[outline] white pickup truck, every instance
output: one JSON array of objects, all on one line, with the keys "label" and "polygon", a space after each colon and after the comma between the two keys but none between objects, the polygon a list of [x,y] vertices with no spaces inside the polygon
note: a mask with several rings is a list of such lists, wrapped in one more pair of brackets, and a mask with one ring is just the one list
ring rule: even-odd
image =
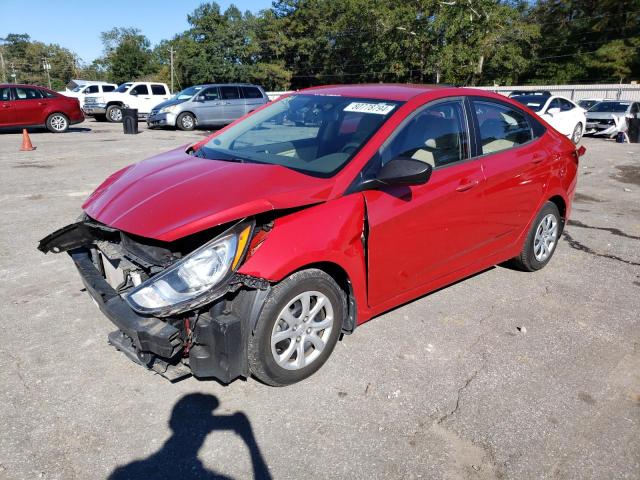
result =
[{"label": "white pickup truck", "polygon": [[122,109],[127,108],[138,109],[138,118],[146,118],[154,106],[170,98],[171,94],[167,85],[162,83],[148,82],[128,82],[120,85],[115,91],[103,94],[99,96],[89,96],[85,98],[83,110],[86,116],[94,117],[98,120],[107,120],[111,122],[122,122]]}]

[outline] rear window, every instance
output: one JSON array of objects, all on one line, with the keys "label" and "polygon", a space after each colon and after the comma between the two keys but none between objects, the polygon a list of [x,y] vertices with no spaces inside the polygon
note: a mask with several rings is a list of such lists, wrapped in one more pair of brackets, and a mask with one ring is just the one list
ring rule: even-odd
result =
[{"label": "rear window", "polygon": [[241,87],[242,94],[244,98],[249,99],[259,99],[263,98],[262,94],[258,88],[254,87]]},{"label": "rear window", "polygon": [[110,92],[114,91],[116,87],[111,85],[103,85],[102,88],[103,92]]},{"label": "rear window", "polygon": [[8,101],[11,99],[10,94],[10,87],[0,87],[0,101]]},{"label": "rear window", "polygon": [[549,97],[542,95],[520,95],[516,96],[513,96],[512,99],[526,106],[535,112],[539,112],[543,108],[547,101]]},{"label": "rear window", "polygon": [[154,95],[167,95],[165,94],[167,93],[165,88],[163,85],[153,84],[151,86],[153,96]]},{"label": "rear window", "polygon": [[490,101],[480,101],[474,100],[474,107],[479,127],[482,146],[482,154],[484,155],[512,148],[525,143],[533,139],[533,135],[532,130],[525,113],[507,105]]}]

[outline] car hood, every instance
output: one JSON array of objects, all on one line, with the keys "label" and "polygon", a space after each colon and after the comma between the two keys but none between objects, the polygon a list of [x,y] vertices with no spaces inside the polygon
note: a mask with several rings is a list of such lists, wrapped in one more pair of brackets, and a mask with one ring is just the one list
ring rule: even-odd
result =
[{"label": "car hood", "polygon": [[183,103],[189,99],[180,99],[172,98],[170,99],[162,102],[158,104],[153,107],[154,110],[158,110],[162,108],[166,107]]},{"label": "car hood", "polygon": [[90,217],[102,223],[125,232],[162,241],[171,241],[228,222],[274,209],[293,208],[327,201],[335,180],[312,177],[281,166],[250,163],[241,163],[199,158],[187,154],[184,147],[176,149],[122,169],[110,177],[91,194],[82,207]]},{"label": "car hood", "polygon": [[613,117],[611,116],[619,117],[623,117],[627,114],[624,112],[587,112],[586,115],[587,119],[592,120],[599,120],[610,119]]}]

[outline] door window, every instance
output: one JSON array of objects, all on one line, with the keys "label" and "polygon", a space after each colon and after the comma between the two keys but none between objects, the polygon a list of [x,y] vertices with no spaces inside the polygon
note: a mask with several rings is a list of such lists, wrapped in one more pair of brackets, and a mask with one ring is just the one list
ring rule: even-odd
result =
[{"label": "door window", "polygon": [[105,92],[110,92],[114,91],[116,87],[112,85],[103,85],[102,87],[102,91]]},{"label": "door window", "polygon": [[152,84],[151,86],[152,94],[155,95],[166,95],[167,93],[165,87],[162,85],[156,84]]},{"label": "door window", "polygon": [[556,108],[561,109],[561,106],[560,101],[558,98],[554,98],[550,103],[548,107],[547,106],[547,111],[551,109]]},{"label": "door window", "polygon": [[415,159],[429,164],[434,168],[445,166],[469,158],[468,129],[462,101],[455,100],[441,102],[423,109],[401,128],[387,148],[382,153],[382,164],[400,156]]},{"label": "door window", "polygon": [[43,98],[40,90],[34,88],[20,87],[15,87],[16,95],[16,100],[24,100],[39,99]]},{"label": "door window", "polygon": [[574,105],[570,102],[566,100],[562,99],[558,99],[560,103],[561,112],[562,111],[569,111],[573,109],[574,107]]},{"label": "door window", "polygon": [[263,98],[262,94],[258,88],[254,87],[243,87],[245,86],[241,87],[242,94],[245,99],[259,99]]},{"label": "door window", "polygon": [[204,101],[206,102],[219,100],[219,93],[217,87],[212,87],[214,88],[208,88],[202,91],[199,96],[204,97]]},{"label": "door window", "polygon": [[10,87],[0,87],[0,101],[10,101],[11,99],[10,91]]},{"label": "door window", "polygon": [[474,101],[474,107],[479,127],[483,155],[492,153],[512,148],[530,141],[533,137],[531,128],[524,113],[512,107],[506,105],[488,101]]},{"label": "door window", "polygon": [[99,87],[96,85],[91,85],[86,88],[83,93],[88,94],[99,93]]},{"label": "door window", "polygon": [[135,94],[140,95],[149,95],[149,91],[147,85],[141,84],[143,85],[138,85],[132,89],[130,93],[133,95]]},{"label": "door window", "polygon": [[220,89],[221,98],[225,100],[238,99],[240,98],[238,88],[234,86],[221,86]]}]

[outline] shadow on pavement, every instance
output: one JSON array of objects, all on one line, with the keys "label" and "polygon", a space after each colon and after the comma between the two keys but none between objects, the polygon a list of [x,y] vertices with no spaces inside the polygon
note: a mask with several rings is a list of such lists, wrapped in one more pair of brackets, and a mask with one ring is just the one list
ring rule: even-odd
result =
[{"label": "shadow on pavement", "polygon": [[230,430],[240,436],[249,449],[253,468],[253,478],[258,479],[272,479],[255,439],[249,420],[245,414],[240,412],[229,415],[216,415],[212,412],[219,406],[219,400],[214,396],[209,394],[193,393],[185,396],[178,401],[173,409],[169,425],[173,433],[160,450],[143,460],[138,460],[116,468],[109,477],[109,480],[168,479],[228,479],[228,477],[206,468],[198,457],[198,452],[208,435],[213,431]]}]

